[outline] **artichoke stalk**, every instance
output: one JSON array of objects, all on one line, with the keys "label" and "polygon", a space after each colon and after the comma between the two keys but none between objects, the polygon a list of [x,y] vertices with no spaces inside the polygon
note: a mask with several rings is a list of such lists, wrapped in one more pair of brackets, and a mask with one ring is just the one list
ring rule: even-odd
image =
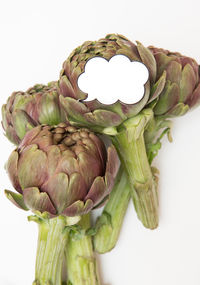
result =
[{"label": "artichoke stalk", "polygon": [[113,249],[115,246],[119,237],[120,232],[125,214],[131,197],[131,193],[129,184],[126,173],[122,165],[119,170],[115,184],[109,198],[108,202],[105,206],[103,212],[96,222],[95,229],[95,234],[93,239],[94,241],[94,249],[99,253],[105,253]]},{"label": "artichoke stalk", "polygon": [[90,230],[91,225],[90,222],[90,214],[86,214],[88,215],[83,215],[79,223],[78,224],[83,232],[80,236],[76,237],[76,232],[72,232],[72,235],[69,234],[68,242],[66,248],[66,258],[67,268],[66,266],[67,271],[68,279],[69,284],[76,285],[100,285],[99,275],[97,270],[97,266],[95,256],[93,249],[92,238],[91,236],[87,234],[87,231]]},{"label": "artichoke stalk", "polygon": [[[53,127],[45,125],[39,126],[34,128],[27,133],[18,148],[12,152],[8,160],[6,167],[12,183],[18,194],[7,190],[5,192],[9,200],[18,207],[25,210],[31,209],[37,216],[29,219],[39,221],[39,227],[38,250],[36,264],[36,273],[34,285],[50,285],[52,284],[61,285],[61,270],[65,245],[67,241],[69,222],[67,222],[70,217],[77,222],[77,216],[83,215],[89,213],[94,207],[101,206],[107,198],[114,184],[114,180],[118,170],[119,162],[115,148],[112,146],[106,149],[102,141],[93,133],[86,129],[78,129],[67,124],[63,123]],[[86,240],[84,244],[89,244],[90,240]]]},{"label": "artichoke stalk", "polygon": [[[111,193],[108,201],[104,208],[104,209],[100,217],[98,217],[94,228],[94,235],[93,239],[94,247],[95,251],[102,254],[111,251],[116,245],[119,238],[120,233],[123,222],[131,197],[131,191],[129,182],[127,178],[126,172],[121,164],[115,184]],[[159,171],[154,167],[151,168],[153,175],[156,188],[158,188],[158,177]],[[160,142],[157,143],[160,145]]]},{"label": "artichoke stalk", "polygon": [[[60,98],[61,103],[71,124],[79,126],[86,126],[100,133],[104,133],[111,137],[112,141],[116,148],[129,178],[134,205],[139,218],[145,227],[153,229],[157,227],[158,223],[158,201],[157,186],[149,164],[157,153],[155,149],[159,147],[159,143],[160,131],[164,129],[163,134],[168,133],[169,129],[168,117],[178,116],[182,115],[192,108],[198,105],[200,101],[199,66],[194,60],[175,53],[164,52],[151,47],[146,48],[140,43],[134,44],[124,37],[120,35],[109,35],[104,39],[94,42],[86,42],[81,46],[75,49],[63,65],[60,76],[59,85],[61,95]],[[125,104],[119,101],[111,105],[105,105],[96,100],[86,102],[87,94],[83,93],[78,87],[77,78],[83,71],[88,60],[96,56],[102,57],[108,60],[116,54],[122,54],[128,56],[131,61],[139,61],[145,64],[149,71],[149,79],[145,85],[145,93],[143,98],[136,104]],[[144,139],[144,135],[147,140],[145,143]],[[146,142],[148,148],[144,147]],[[151,129],[154,123],[155,128]]]},{"label": "artichoke stalk", "polygon": [[156,184],[147,156],[144,138],[144,130],[152,116],[152,109],[146,109],[136,116],[126,121],[122,127],[122,129],[117,135],[112,137],[112,141],[118,151],[119,155],[128,175],[130,183],[134,187],[135,191],[132,191],[132,195],[135,208],[138,216],[145,226],[154,229],[158,224],[158,196]]},{"label": "artichoke stalk", "polygon": [[35,271],[35,280],[32,285],[49,285],[53,284],[60,285],[62,284],[62,270],[64,255],[64,250],[67,242],[68,236],[65,231],[65,229],[68,225],[66,217],[60,216],[51,219],[45,218],[41,218],[36,216],[34,217],[29,217],[29,220],[33,220],[37,222],[39,230],[37,251]]}]

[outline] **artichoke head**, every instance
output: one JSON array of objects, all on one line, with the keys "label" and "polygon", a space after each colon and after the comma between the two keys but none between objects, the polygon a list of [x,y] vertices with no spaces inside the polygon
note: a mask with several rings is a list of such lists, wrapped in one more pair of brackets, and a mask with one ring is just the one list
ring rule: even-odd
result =
[{"label": "artichoke head", "polygon": [[38,84],[29,89],[25,92],[20,91],[12,93],[12,94],[8,99],[6,104],[2,106],[2,124],[5,131],[6,135],[10,141],[17,145],[21,142],[27,131],[40,124],[56,125],[66,120],[60,106],[59,99],[59,95],[57,87],[57,82],[51,82],[47,85]]},{"label": "artichoke head", "polygon": [[[149,103],[157,98],[160,94],[164,87],[166,78],[166,74],[165,70],[157,79],[157,70],[156,61],[150,49],[146,48],[140,43],[134,44],[122,35],[109,34],[103,39],[96,41],[90,41],[83,43],[83,45],[75,49],[64,63],[60,75],[59,85],[61,97],[60,95],[61,103],[70,121],[74,124],[88,126],[96,130],[101,130],[108,127],[114,127],[119,125],[127,119],[136,115]],[[87,94],[81,91],[78,86],[78,78],[84,71],[87,61],[94,57],[102,57],[107,60],[110,60],[114,55],[126,55],[131,61],[138,61],[143,63],[148,68],[149,74],[149,78],[145,85],[145,92],[143,98],[138,102],[134,104],[126,104],[120,101],[110,105],[102,104],[97,100],[86,102],[82,101],[87,98]]]},{"label": "artichoke head", "polygon": [[14,187],[19,194],[6,190],[7,197],[17,206],[22,209],[49,213],[51,217],[58,215],[75,216],[85,214],[93,208],[102,204],[108,196],[113,186],[115,176],[118,170],[119,162],[115,148],[113,146],[109,147],[107,151],[102,141],[93,133],[86,129],[79,129],[61,122],[57,127],[53,127],[45,125],[35,127],[27,133],[18,148],[12,152],[6,166],[9,176]]},{"label": "artichoke head", "polygon": [[[92,128],[97,131],[104,132],[104,128],[109,135],[109,127],[117,127],[126,120],[136,115],[143,109],[149,107],[153,109],[154,115],[165,118],[184,115],[190,109],[199,105],[200,101],[200,77],[199,66],[194,59],[175,53],[165,50],[152,47],[146,48],[140,42],[133,43],[123,36],[111,34],[98,41],[90,41],[86,42],[81,46],[75,49],[69,57],[64,63],[60,75],[59,85],[60,91],[60,101],[70,122],[79,126],[83,125]],[[83,71],[88,60],[94,57],[102,57],[108,60],[116,54],[126,55],[132,61],[138,61],[143,63],[148,68],[149,74],[149,79],[145,86],[145,93],[142,99],[138,102],[134,104],[125,104],[119,101],[110,105],[101,104],[98,100],[84,102],[88,95],[84,93],[78,88],[78,78]]]},{"label": "artichoke head", "polygon": [[153,47],[149,47],[153,54],[155,58],[157,66],[157,80],[163,72],[166,72],[166,84],[159,97],[157,103],[154,108],[154,114],[157,116],[172,117],[184,115],[188,110],[194,108],[200,104],[200,71],[199,66],[195,60],[191,58],[184,56],[179,53]]}]

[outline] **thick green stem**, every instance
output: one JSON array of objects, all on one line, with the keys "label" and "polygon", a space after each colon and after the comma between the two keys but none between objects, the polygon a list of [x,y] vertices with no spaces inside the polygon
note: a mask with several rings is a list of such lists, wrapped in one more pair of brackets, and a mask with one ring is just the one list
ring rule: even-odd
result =
[{"label": "thick green stem", "polygon": [[118,151],[121,161],[125,168],[128,176],[131,187],[131,193],[136,211],[139,218],[142,222],[145,227],[152,229],[156,228],[158,225],[158,203],[157,188],[155,180],[152,174],[150,165],[147,157],[145,144],[144,137],[144,130],[149,121],[152,117],[152,110],[146,109],[138,115],[133,118],[126,121],[120,129],[117,135],[113,137],[112,141]]},{"label": "thick green stem", "polygon": [[[76,285],[101,285],[98,277],[96,261],[93,249],[92,240],[90,236],[83,234],[83,236],[78,239],[73,239],[73,235],[69,237],[66,249],[67,271],[69,284]],[[83,216],[79,224],[82,229],[86,230],[90,228],[90,214],[86,214],[88,215]]]},{"label": "thick green stem", "polygon": [[105,207],[101,216],[97,219],[96,226],[97,232],[94,238],[94,246],[95,250],[99,253],[104,253],[112,250],[115,246],[119,237],[120,232],[125,214],[131,197],[130,192],[130,188],[126,173],[123,166],[121,166],[113,189],[111,193],[108,201]]},{"label": "thick green stem", "polygon": [[64,217],[59,216],[59,217],[46,220],[39,222],[39,231],[37,252],[35,274],[35,280],[33,285],[61,285],[62,283],[61,274],[64,255],[64,250],[66,245],[67,239],[67,235],[64,229],[66,225],[66,221]]}]

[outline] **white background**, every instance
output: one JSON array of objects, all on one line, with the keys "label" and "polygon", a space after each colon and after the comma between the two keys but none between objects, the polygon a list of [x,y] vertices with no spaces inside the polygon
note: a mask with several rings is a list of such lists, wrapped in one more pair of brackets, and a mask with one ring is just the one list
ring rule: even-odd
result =
[{"label": "white background", "polygon": [[[7,97],[15,90],[24,90],[36,83],[45,83],[58,78],[62,63],[74,48],[86,40],[94,40],[104,36],[108,33],[119,33],[123,34],[132,40],[139,40],[145,45],[153,45],[181,52],[186,55],[193,57],[200,63],[200,24],[199,17],[200,5],[198,0],[182,1],[146,1],[142,0],[138,1],[104,1],[76,1],[26,0],[8,1],[1,1],[0,8],[1,39],[0,50],[0,69],[1,89],[0,104],[5,103]],[[200,108],[174,121],[173,135],[174,141],[171,145],[165,140],[161,151],[154,164],[160,169],[160,225],[157,230],[151,231],[144,228],[137,219],[131,204],[128,210],[119,242],[113,251],[100,257],[103,284],[116,285],[126,284],[149,285],[200,285],[200,279],[200,168]],[[0,172],[1,177],[0,208],[0,285],[30,285],[34,278],[34,267],[37,237],[37,228],[35,224],[26,221],[27,213],[17,209],[5,198],[3,192],[4,188],[12,189],[3,166],[13,147],[4,137],[1,130],[1,149]]]}]

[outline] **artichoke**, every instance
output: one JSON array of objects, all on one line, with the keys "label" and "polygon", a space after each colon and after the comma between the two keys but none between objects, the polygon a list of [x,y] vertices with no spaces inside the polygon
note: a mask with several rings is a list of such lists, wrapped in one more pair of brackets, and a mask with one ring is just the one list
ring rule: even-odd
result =
[{"label": "artichoke", "polygon": [[195,60],[191,58],[184,56],[179,53],[153,47],[149,47],[153,54],[155,58],[157,66],[157,79],[165,70],[166,74],[166,84],[159,97],[159,100],[154,108],[154,112],[155,116],[174,117],[183,115],[190,109],[199,105],[200,103],[200,71],[199,66]]},{"label": "artichoke", "polygon": [[[170,133],[171,123],[168,119],[179,116],[181,116],[196,107],[200,104],[200,71],[199,66],[194,59],[184,56],[179,53],[157,48],[150,46],[149,48],[152,52],[155,58],[157,66],[157,79],[164,72],[166,72],[166,83],[159,97],[150,104],[153,109],[154,117],[149,124],[145,133],[145,139],[149,162],[152,162],[153,159],[157,154],[161,146],[160,140],[166,132],[168,136],[171,141]],[[165,129],[158,139],[159,130],[165,127]]]},{"label": "artichoke", "polygon": [[[104,38],[96,42],[86,42],[81,46],[75,49],[64,63],[60,75],[59,85],[61,97],[61,102],[65,109],[70,120],[75,122],[81,126],[86,125],[96,130],[103,132],[103,129],[109,127],[118,126],[127,119],[139,113],[145,106],[149,102],[158,97],[165,85],[166,72],[164,71],[156,81],[156,61],[151,51],[138,42],[136,45],[123,36],[119,35],[108,35]],[[88,102],[79,101],[87,98],[87,94],[81,91],[78,86],[78,78],[84,71],[85,66],[88,60],[94,57],[102,57],[109,60],[114,56],[120,54],[127,56],[132,61],[138,61],[145,64],[149,71],[149,79],[145,85],[145,93],[142,99],[138,103],[132,104],[128,104],[118,101],[114,104],[110,105],[105,105],[95,100]],[[154,87],[151,90],[150,87]]]},{"label": "artichoke", "polygon": [[52,218],[59,215],[70,216],[74,216],[86,214],[93,208],[98,206],[105,201],[113,186],[115,176],[118,170],[119,161],[114,147],[110,146],[107,151],[102,141],[93,133],[86,129],[79,129],[61,122],[58,126],[53,127],[45,125],[38,126],[29,131],[25,136],[18,148],[12,152],[6,166],[8,173],[14,187],[19,193],[19,194],[6,190],[6,195],[14,204],[23,209],[30,209],[34,212],[38,211],[42,213],[47,212]]},{"label": "artichoke", "polygon": [[[170,123],[166,118],[183,114],[190,108],[196,106],[199,102],[200,93],[199,80],[199,69],[197,64],[194,60],[175,53],[164,52],[160,50],[150,47],[146,48],[140,43],[134,44],[124,37],[120,35],[109,35],[95,42],[86,42],[81,46],[75,49],[69,57],[64,63],[60,74],[59,87],[61,95],[60,100],[67,117],[71,124],[78,126],[86,126],[97,132],[109,135],[117,150],[128,176],[131,188],[131,194],[138,217],[147,228],[156,228],[158,224],[158,207],[157,178],[152,172],[150,164],[161,146],[160,141],[164,134],[169,133]],[[146,65],[149,71],[149,79],[145,85],[145,93],[142,99],[138,103],[132,104],[125,104],[119,101],[111,105],[105,105],[96,100],[85,102],[87,95],[78,88],[78,78],[83,71],[88,60],[96,56],[104,58],[108,60],[113,56],[119,54],[127,56],[132,61],[139,61]],[[160,129],[164,129],[163,133],[160,136]]]},{"label": "artichoke", "polygon": [[2,106],[2,124],[5,131],[6,135],[10,141],[17,145],[20,143],[27,131],[40,124],[56,125],[61,122],[66,121],[63,115],[61,107],[59,101],[59,95],[56,82],[50,82],[47,86],[40,84],[35,85],[31,88],[30,88],[25,92],[20,91],[11,93],[12,94],[8,99],[6,104]]}]

